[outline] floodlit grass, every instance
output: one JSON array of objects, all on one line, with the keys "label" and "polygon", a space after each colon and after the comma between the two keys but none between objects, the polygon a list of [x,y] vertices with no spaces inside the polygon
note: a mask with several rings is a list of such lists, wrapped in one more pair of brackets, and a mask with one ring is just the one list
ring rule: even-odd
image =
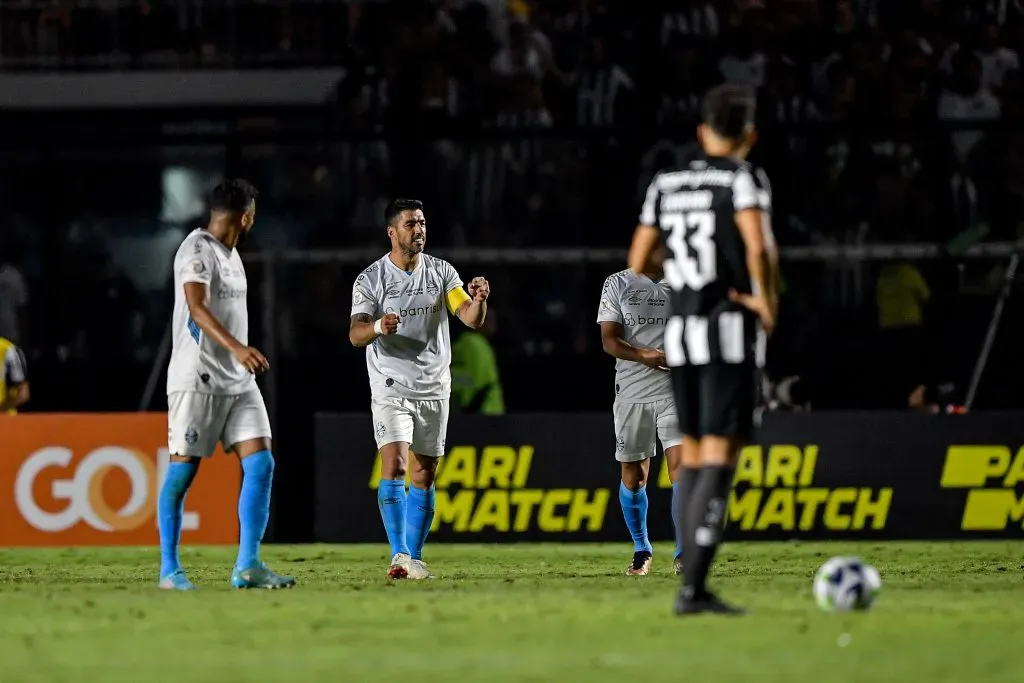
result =
[{"label": "floodlit grass", "polygon": [[[629,545],[428,545],[427,558],[437,578],[429,582],[387,584],[385,546],[271,546],[264,556],[277,571],[294,574],[301,584],[290,592],[234,591],[227,586],[234,550],[217,548],[186,549],[183,559],[200,591],[169,594],[155,589],[156,552],[149,549],[52,550],[0,550],[0,681],[139,682],[360,681],[571,681],[812,682],[1024,681],[1024,655],[1020,637],[1024,621],[1024,546],[1019,543],[847,543],[727,544],[722,550],[714,584],[723,596],[753,610],[746,618],[674,617],[671,608],[678,582],[671,574],[671,547],[658,545],[651,577],[624,577]],[[818,612],[811,596],[812,574],[825,559],[836,554],[858,554],[879,568],[885,585],[875,609],[867,614],[831,615]]]}]

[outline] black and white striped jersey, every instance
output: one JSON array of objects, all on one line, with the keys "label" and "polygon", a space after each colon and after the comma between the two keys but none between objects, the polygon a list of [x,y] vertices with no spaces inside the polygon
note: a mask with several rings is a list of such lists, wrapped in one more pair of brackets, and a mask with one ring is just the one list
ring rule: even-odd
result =
[{"label": "black and white striped jersey", "polygon": [[763,365],[763,334],[755,315],[729,301],[729,290],[752,294],[752,284],[746,261],[746,248],[735,222],[735,214],[748,209],[759,208],[765,212],[765,234],[770,235],[769,219],[771,208],[770,187],[765,173],[733,158],[700,156],[681,168],[658,173],[649,186],[640,217],[640,223],[658,228],[667,251],[664,267],[665,277],[672,290],[672,317],[666,329],[665,348],[670,365],[755,362]]}]

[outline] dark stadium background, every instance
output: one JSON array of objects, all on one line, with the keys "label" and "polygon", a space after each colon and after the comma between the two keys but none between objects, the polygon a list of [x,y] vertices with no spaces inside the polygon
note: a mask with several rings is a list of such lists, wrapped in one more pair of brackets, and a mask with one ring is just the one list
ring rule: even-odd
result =
[{"label": "dark stadium background", "polygon": [[[255,232],[246,244],[252,341],[271,355],[275,451],[291,464],[278,473],[276,536],[303,541],[312,535],[312,415],[318,411],[365,411],[369,400],[363,354],[347,344],[350,285],[363,265],[336,260],[345,249],[385,252],[382,203],[397,195],[425,200],[429,250],[489,248],[488,256],[455,259],[462,276],[488,276],[500,325],[495,339],[508,412],[609,410],[613,362],[602,354],[594,318],[602,278],[622,266],[644,187],[654,172],[691,154],[699,95],[725,78],[759,85],[761,142],[754,155],[773,181],[776,235],[783,248],[806,247],[803,259],[785,261],[781,322],[770,353],[772,377],[799,376],[812,409],[907,409],[911,389],[953,384],[950,402],[962,402],[1001,287],[1007,259],[962,256],[970,244],[1017,242],[1024,217],[1024,81],[1014,63],[1024,42],[1024,17],[1017,2],[937,0],[721,0],[545,0],[541,2],[247,2],[195,4],[184,0],[125,1],[105,6],[81,2],[3,2],[0,27],[0,315],[24,280],[29,303],[0,322],[28,355],[33,397],[25,412],[138,411],[160,354],[170,311],[169,264],[183,232],[203,223],[202,194],[220,174],[245,176],[262,190]],[[909,244],[936,256],[914,262],[932,292],[923,325],[893,333],[878,328],[877,278],[889,260],[845,258],[856,247]],[[1020,297],[1010,295],[975,408],[1021,408],[1022,371],[1015,353],[1022,326]],[[297,80],[255,97],[216,92],[220,78],[287,69]],[[121,74],[121,94],[106,103],[86,87],[38,80],[89,76]],[[554,262],[498,263],[503,254],[564,247]],[[133,82],[180,73],[156,98],[135,96]],[[148,410],[165,410],[162,373]],[[298,81],[343,73],[321,89]],[[189,92],[207,73],[209,95]],[[597,256],[621,248],[622,259]]]}]

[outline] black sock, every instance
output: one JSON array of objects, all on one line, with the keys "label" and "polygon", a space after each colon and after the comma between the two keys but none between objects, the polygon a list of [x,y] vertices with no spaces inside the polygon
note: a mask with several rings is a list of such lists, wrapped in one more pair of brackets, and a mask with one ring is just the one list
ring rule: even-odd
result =
[{"label": "black sock", "polygon": [[698,479],[700,468],[681,466],[677,482],[678,488],[678,494],[675,498],[672,513],[676,535],[676,543],[681,552],[681,559],[686,552],[685,533],[684,534],[685,513]]},{"label": "black sock", "polygon": [[713,466],[702,468],[692,494],[684,505],[685,554],[684,567],[684,595],[689,598],[700,597],[706,593],[706,580],[724,529],[726,509],[735,471],[734,467]]}]

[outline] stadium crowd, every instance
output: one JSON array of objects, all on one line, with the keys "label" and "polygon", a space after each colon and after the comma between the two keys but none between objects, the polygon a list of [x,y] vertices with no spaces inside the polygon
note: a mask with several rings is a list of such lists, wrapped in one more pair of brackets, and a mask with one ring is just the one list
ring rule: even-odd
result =
[{"label": "stadium crowd", "polygon": [[[246,3],[213,17],[212,5],[168,0],[103,4],[22,0],[4,3],[0,49],[6,69],[176,68],[341,65],[347,73],[326,99],[322,140],[308,146],[250,146],[236,150],[237,166],[263,191],[259,227],[249,248],[381,246],[380,209],[393,195],[411,188],[427,203],[431,246],[624,246],[635,222],[641,192],[652,172],[689,154],[700,94],[720,81],[757,86],[762,143],[754,154],[774,182],[776,234],[784,245],[843,243],[1017,239],[1024,214],[1024,138],[1015,128],[1024,111],[1018,49],[1024,44],[1024,16],[1018,3],[981,0],[838,0],[656,0],[638,4],[615,0]],[[190,167],[188,152],[178,150],[170,163],[166,153],[137,152],[139,159],[76,163],[105,170],[82,180],[66,212],[41,219],[17,199],[16,165],[5,172],[4,262],[27,278],[26,291],[42,289],[50,272],[71,262],[79,298],[96,291],[120,303],[113,321],[82,313],[55,326],[36,311],[24,325],[36,353],[136,358],[144,366],[156,352],[166,315],[164,283],[141,283],[124,258],[102,256],[122,236],[138,251],[155,225],[180,229],[196,223],[196,211],[168,217],[168,166]],[[843,327],[925,326],[924,303],[941,306],[959,290],[963,274],[951,265],[894,264],[888,273],[868,266],[794,266],[785,271],[790,322],[779,329],[797,358],[821,355],[835,333],[823,311],[845,309]],[[499,342],[504,355],[597,353],[592,307],[606,268],[549,268],[488,268],[504,323]],[[292,265],[279,276],[280,349],[295,356],[328,349],[347,324],[347,290],[353,273],[338,268]],[[61,257],[40,260],[40,223],[59,236]],[[152,187],[128,209],[116,180]],[[193,169],[200,185],[221,171],[204,158]],[[947,309],[941,324],[955,325]],[[63,173],[77,174],[70,160]]]}]

